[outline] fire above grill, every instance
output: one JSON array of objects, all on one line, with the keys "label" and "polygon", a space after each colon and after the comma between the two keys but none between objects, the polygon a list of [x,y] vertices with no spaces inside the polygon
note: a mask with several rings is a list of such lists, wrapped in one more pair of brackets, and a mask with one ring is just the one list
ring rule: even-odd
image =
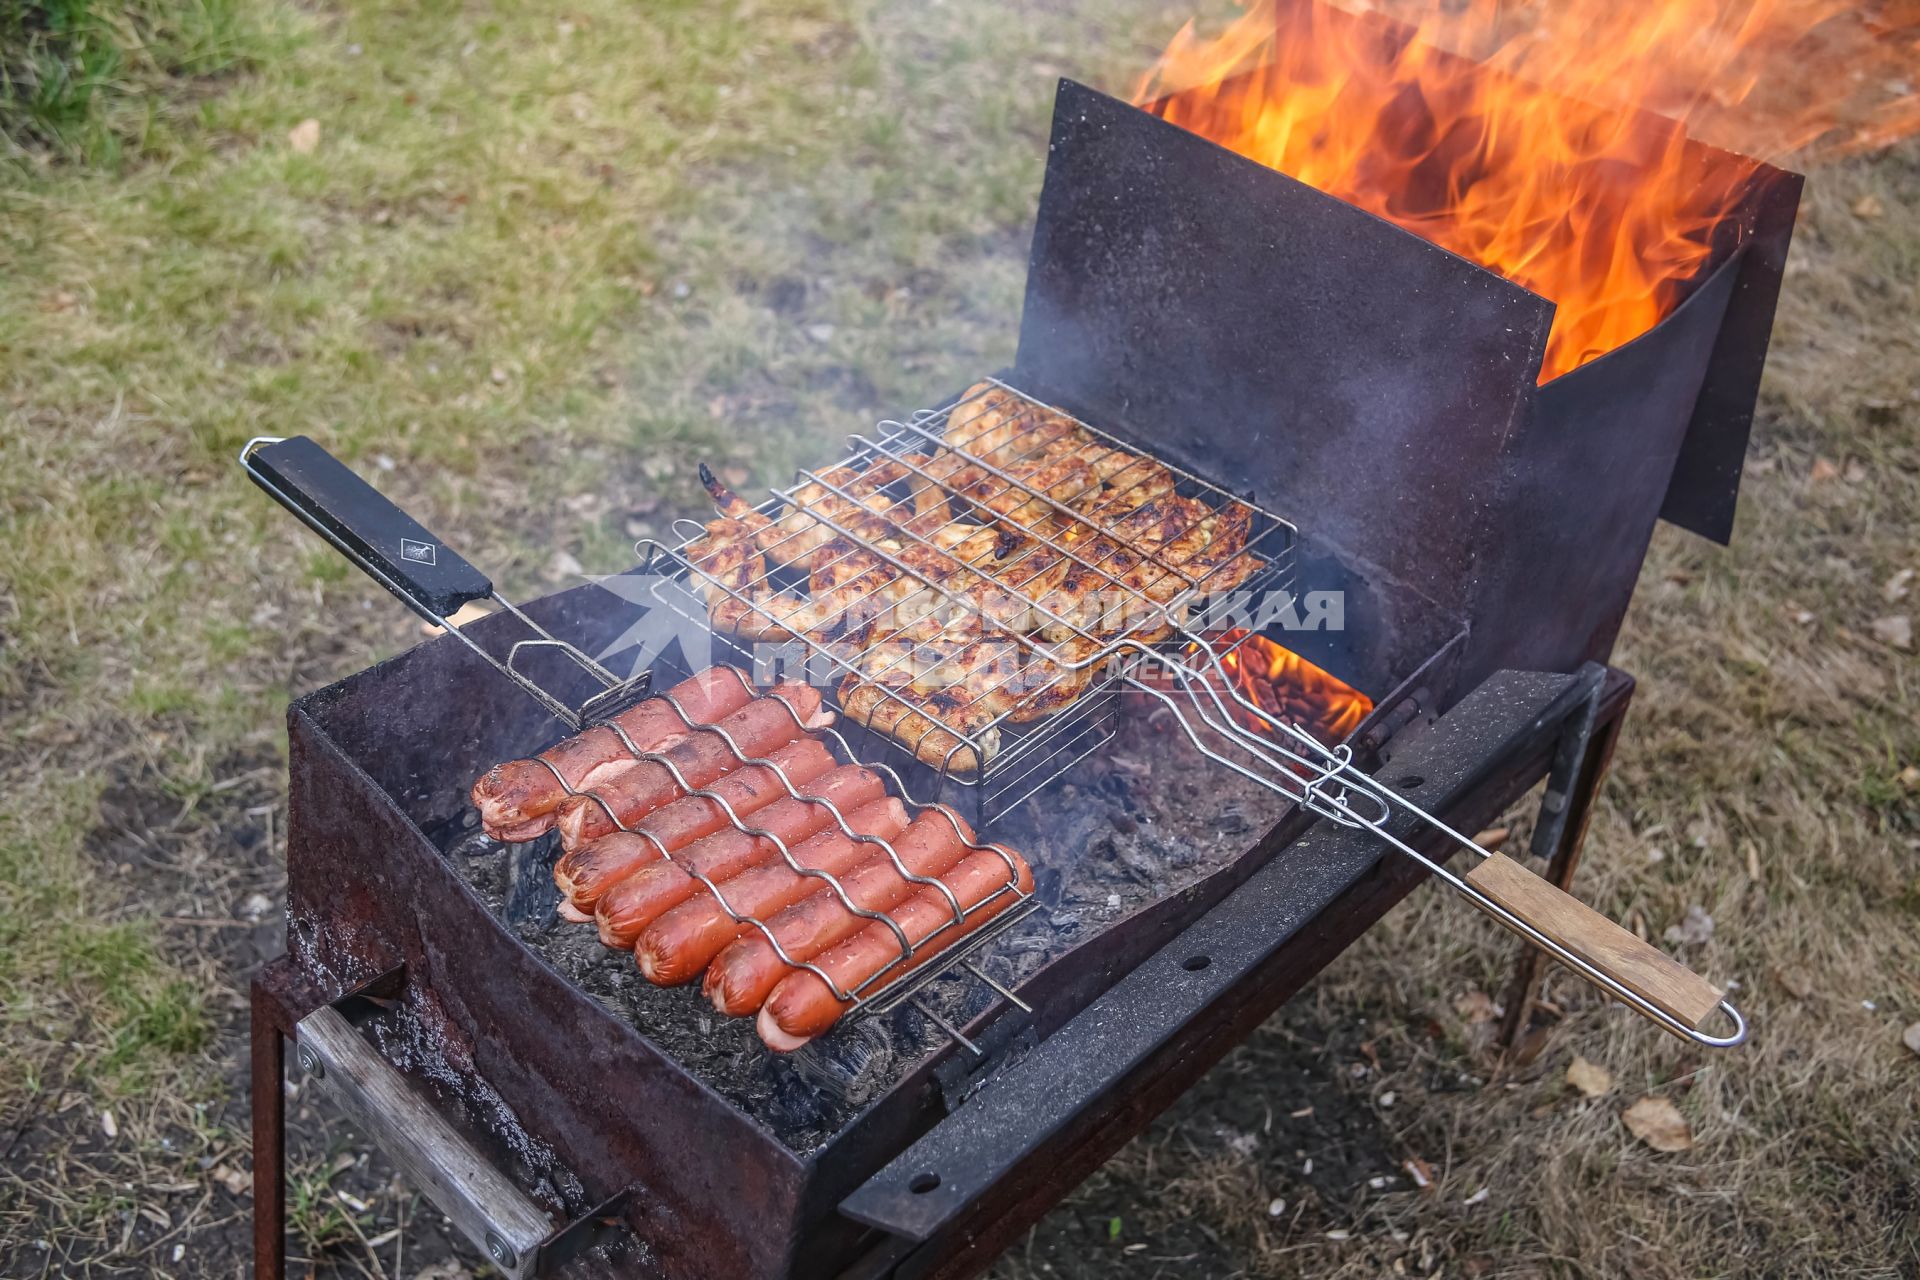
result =
[{"label": "fire above grill", "polygon": [[[933,531],[877,540],[843,509],[803,509],[835,538],[955,606],[1014,659],[988,675],[1011,691],[993,718],[901,728],[900,699],[862,633],[836,617],[767,651],[710,637],[756,684],[805,671],[846,707],[864,682],[884,688],[838,724],[834,758],[884,765],[896,794],[963,807],[1034,865],[1032,901],[996,934],[922,968],[907,1005],[881,991],[831,1033],[782,1058],[685,989],[654,988],[583,930],[556,922],[552,839],[503,846],[478,831],[466,788],[492,764],[533,754],[642,693],[600,659],[633,622],[613,593],[587,586],[482,619],[298,702],[290,713],[289,954],[255,982],[256,1197],[261,1274],[279,1274],[279,1081],[283,1035],[510,1275],[598,1265],[659,1275],[962,1275],[979,1267],[1412,887],[1435,875],[1639,1011],[1705,1044],[1737,1043],[1745,1028],[1718,992],[1561,893],[1633,683],[1605,663],[1657,517],[1726,535],[1799,179],[1749,164],[1721,236],[1681,301],[1636,341],[1542,383],[1553,305],[1485,269],[1139,109],[1066,81],[1060,87],[1015,365],[969,393],[856,438],[852,455],[765,504],[773,526],[824,491],[881,519],[966,465],[1054,521],[1027,549],[1072,559],[1103,588],[1091,614],[1015,589],[1018,624],[917,552]],[[1146,579],[1121,579],[1101,540],[1133,547],[1111,516],[1081,509],[1003,456],[953,438],[988,397],[1085,448],[1164,466],[1185,518],[1170,534],[1240,530],[1217,563],[1145,554]],[[492,584],[306,441],[258,442],[245,455],[250,473],[423,616],[442,622]],[[643,547],[653,599],[683,610],[703,643],[710,614],[791,622],[796,596],[763,547],[740,577],[714,570],[712,525],[679,545]],[[1536,838],[1544,880],[1465,838],[1545,777],[1550,799]],[[1344,627],[1287,631],[1235,592],[1341,601]],[[684,642],[652,662],[654,691],[706,665]],[[1210,759],[1202,798],[1168,801]],[[1065,688],[1074,695],[1025,720],[1021,708]],[[849,486],[876,466],[893,468],[869,493]],[[1731,1018],[1727,1035],[1696,1029],[1717,1008]],[[1524,977],[1508,1005],[1524,1020],[1532,988]],[[1697,147],[1701,167],[1737,162]]]}]

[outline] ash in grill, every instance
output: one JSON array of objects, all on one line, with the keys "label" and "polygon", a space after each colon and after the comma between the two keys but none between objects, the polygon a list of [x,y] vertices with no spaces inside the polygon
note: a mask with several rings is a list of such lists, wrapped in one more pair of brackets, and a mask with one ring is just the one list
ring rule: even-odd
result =
[{"label": "ash in grill", "polygon": [[[722,490],[720,520],[645,555],[655,597],[759,685],[805,675],[841,708],[833,763],[870,765],[896,799],[950,804],[1034,866],[1029,909],[918,955],[913,976],[867,988],[853,1015],[794,1055],[777,1058],[689,989],[654,989],[584,926],[556,922],[552,838],[502,846],[475,833],[466,789],[493,765],[542,753],[642,693],[599,660],[632,622],[607,592],[585,587],[487,617],[302,700],[291,711],[290,958],[256,982],[256,1155],[262,1274],[275,1274],[280,1035],[295,1033],[334,1079],[360,1079],[360,1036],[324,1020],[357,1009],[407,1070],[466,1102],[461,1168],[502,1164],[513,1178],[420,1176],[510,1275],[550,1268],[617,1220],[638,1244],[630,1270],[671,1275],[958,1275],[976,1269],[1412,887],[1435,876],[1662,1026],[1713,1044],[1744,1034],[1719,992],[1559,895],[1633,683],[1605,663],[1657,518],[1725,538],[1798,183],[1757,165],[1690,295],[1642,339],[1540,385],[1552,305],[1495,275],[1125,104],[1062,82],[1014,367],[940,407],[880,425],[756,510]],[[485,578],[305,442],[250,447],[249,471],[422,615],[438,620],[494,591]],[[1464,838],[1545,777],[1554,800],[1535,837],[1553,886]],[[1277,633],[1235,596],[1341,599],[1345,627]],[[432,1117],[401,1125],[375,1108],[366,1118],[404,1152],[434,1147]],[[651,664],[654,691],[705,667],[706,654],[668,651]],[[728,833],[751,831],[755,815],[727,808]],[[768,760],[728,743],[740,772]],[[1127,523],[1156,498],[1165,519]],[[1743,163],[1698,147],[1701,166]],[[608,828],[638,821],[603,803]],[[1725,1012],[1732,1035],[1698,1029]]]}]

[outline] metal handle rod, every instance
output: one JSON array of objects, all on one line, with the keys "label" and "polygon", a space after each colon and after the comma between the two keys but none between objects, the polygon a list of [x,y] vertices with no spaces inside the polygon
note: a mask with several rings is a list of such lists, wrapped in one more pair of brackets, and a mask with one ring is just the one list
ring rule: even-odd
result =
[{"label": "metal handle rod", "polygon": [[282,437],[258,436],[248,440],[239,453],[239,462],[252,480],[355,567],[399,599],[417,616],[450,634],[490,666],[535,698],[547,711],[577,733],[584,727],[583,709],[572,707],[516,667],[523,649],[542,648],[556,649],[603,686],[603,693],[588,701],[590,708],[610,695],[621,696],[645,689],[644,679],[621,681],[598,662],[573,645],[558,638],[496,590],[488,590],[487,598],[535,633],[537,638],[515,642],[504,661],[481,646],[446,616],[424,606],[408,588],[356,550],[253,463],[252,455],[257,448],[284,442]]},{"label": "metal handle rod", "polygon": [[[1745,1041],[1749,1025],[1734,1005],[1723,998],[1718,1005],[1735,1028],[1729,1036],[1714,1036],[1687,1025],[1482,892],[1479,888],[1386,828],[1397,811],[1485,859],[1489,853],[1445,822],[1352,765],[1349,757],[1320,745],[1294,726],[1281,724],[1323,758],[1325,770],[1314,782],[1294,785],[1220,755],[1202,743],[1179,703],[1164,691],[1131,676],[1131,683],[1166,704],[1201,753],[1255,782],[1340,824],[1366,829],[1391,848],[1411,858],[1512,931],[1668,1031],[1708,1047],[1732,1047]],[[1257,758],[1270,762],[1271,758],[1228,713],[1220,724],[1196,705],[1202,695],[1224,714],[1226,710],[1215,682],[1179,662],[1166,661],[1206,726]],[[1225,671],[1215,666],[1218,681],[1237,705],[1271,723],[1275,717],[1239,695]],[[1382,805],[1383,815],[1372,816],[1355,811],[1344,792],[1352,786]],[[1337,796],[1328,794],[1322,784],[1336,778],[1344,790]],[[1211,651],[1199,637],[1191,637],[1204,650]]]}]

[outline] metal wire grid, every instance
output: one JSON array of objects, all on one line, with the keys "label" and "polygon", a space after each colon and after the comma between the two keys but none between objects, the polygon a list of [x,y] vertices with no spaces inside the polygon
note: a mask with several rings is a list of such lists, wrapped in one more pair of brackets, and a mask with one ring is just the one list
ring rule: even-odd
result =
[{"label": "metal wire grid", "polygon": [[[1192,474],[1126,448],[1110,434],[993,379],[951,403],[852,437],[853,452],[824,471],[801,470],[799,482],[753,509],[766,559],[757,573],[731,581],[699,547],[707,531],[680,529],[681,545],[641,544],[649,568],[668,560],[751,632],[796,640],[839,675],[842,707],[864,687],[871,706],[851,719],[961,786],[979,787],[982,821],[1007,812],[1110,739],[1117,725],[1118,688],[1110,660],[1121,648],[1185,638],[1194,605],[1217,587],[1244,592],[1293,589],[1295,529],[1291,524]],[[799,576],[776,565],[809,559],[814,581],[849,574],[852,588],[805,601],[781,589]],[[909,692],[917,685],[964,691],[970,723],[937,712]],[[1238,522],[1246,534],[1230,554],[1196,552],[1206,521]],[[890,609],[905,630],[869,641],[872,624]],[[656,600],[685,615],[685,603],[656,593]]]},{"label": "metal wire grid", "polygon": [[[798,732],[826,740],[838,763],[869,767],[887,776],[899,798],[919,813],[934,812],[944,817],[969,852],[993,852],[1008,864],[1008,881],[971,906],[965,907],[942,879],[909,871],[891,840],[854,831],[840,807],[830,799],[801,792],[774,759],[748,756],[725,727],[693,719],[673,695],[664,691],[653,696],[671,707],[690,731],[718,736],[740,766],[763,766],[776,777],[789,797],[824,807],[843,836],[878,848],[905,882],[941,893],[961,933],[936,951],[924,954],[888,912],[860,907],[837,875],[801,863],[781,836],[752,824],[717,790],[692,786],[673,759],[662,752],[642,750],[614,719],[599,722],[614,732],[635,760],[663,766],[684,795],[706,798],[719,805],[737,831],[770,841],[791,870],[800,875],[820,880],[850,914],[890,928],[901,953],[858,985],[846,990],[813,961],[789,955],[766,920],[733,909],[721,883],[687,865],[649,832],[631,827],[595,789],[573,789],[552,764],[537,756],[568,794],[593,800],[616,828],[647,840],[663,858],[697,879],[734,922],[758,929],[782,963],[817,975],[839,1001],[858,1011],[885,993],[872,1009],[885,1012],[914,997],[922,985],[964,961],[965,957],[1026,915],[1038,904],[1018,885],[1018,865],[1008,849],[973,838],[946,805],[922,805],[891,766],[863,761],[833,729],[809,728],[789,702],[770,694],[793,718]],[[968,962],[967,970],[1010,1002],[1031,1011],[1017,995]],[[932,1009],[916,1002],[917,1008],[963,1045],[975,1047]],[[998,913],[982,927],[968,930],[968,922],[996,909]],[[913,971],[896,986],[892,978],[905,966]],[[1010,895],[1018,900],[1009,907],[995,907]],[[953,953],[945,964],[929,963]]]}]

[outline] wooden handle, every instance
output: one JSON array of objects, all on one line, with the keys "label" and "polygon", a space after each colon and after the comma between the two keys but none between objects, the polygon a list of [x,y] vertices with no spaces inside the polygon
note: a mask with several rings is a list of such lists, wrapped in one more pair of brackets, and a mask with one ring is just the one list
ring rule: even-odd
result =
[{"label": "wooden handle", "polygon": [[1497,852],[1487,857],[1465,877],[1469,884],[1527,924],[1682,1023],[1697,1029],[1719,1006],[1724,992],[1616,923]]}]

